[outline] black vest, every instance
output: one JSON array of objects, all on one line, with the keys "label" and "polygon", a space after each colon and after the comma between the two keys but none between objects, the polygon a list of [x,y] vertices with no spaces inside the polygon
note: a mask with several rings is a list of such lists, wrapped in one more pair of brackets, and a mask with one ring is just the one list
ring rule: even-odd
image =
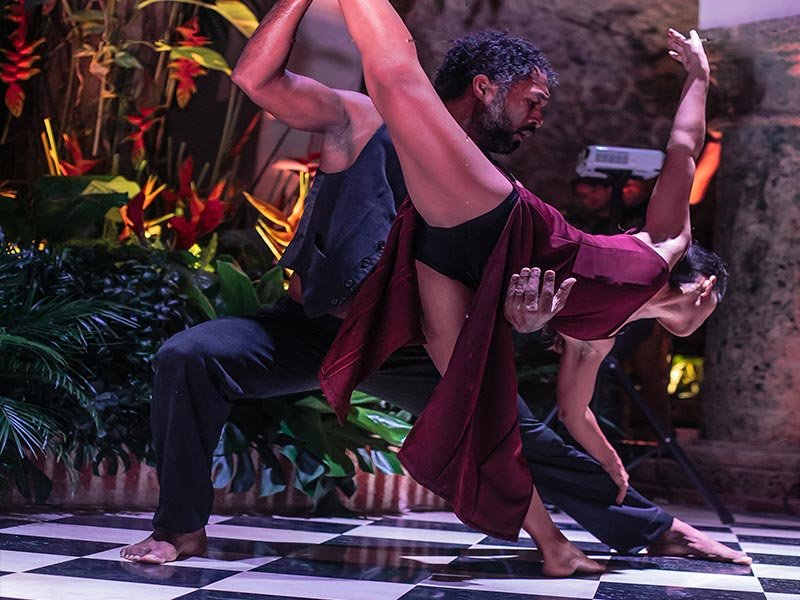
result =
[{"label": "black vest", "polygon": [[352,166],[343,171],[335,173],[317,172],[296,235],[279,262],[282,266],[294,270],[302,282],[304,310],[310,318],[321,316],[346,301],[378,261],[399,205],[405,199],[407,192],[397,156],[385,125],[382,125],[364,148]]}]

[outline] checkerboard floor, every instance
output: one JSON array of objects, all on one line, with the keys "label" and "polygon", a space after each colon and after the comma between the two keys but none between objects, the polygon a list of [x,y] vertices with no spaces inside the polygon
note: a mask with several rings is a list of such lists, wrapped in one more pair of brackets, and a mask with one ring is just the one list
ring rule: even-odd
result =
[{"label": "checkerboard floor", "polygon": [[722,542],[752,554],[753,568],[697,560],[617,555],[563,514],[553,515],[567,536],[607,566],[604,574],[556,580],[541,576],[541,558],[528,537],[515,545],[488,538],[465,527],[450,513],[411,513],[401,517],[345,518],[294,518],[263,516],[214,516],[208,528],[209,546],[207,556],[160,566],[133,564],[119,559],[119,548],[147,536],[151,514],[8,514],[0,517],[0,599],[185,600],[512,600],[598,599],[607,600],[800,600],[800,519],[738,514],[735,525],[724,526],[708,511],[670,507],[670,511]]}]

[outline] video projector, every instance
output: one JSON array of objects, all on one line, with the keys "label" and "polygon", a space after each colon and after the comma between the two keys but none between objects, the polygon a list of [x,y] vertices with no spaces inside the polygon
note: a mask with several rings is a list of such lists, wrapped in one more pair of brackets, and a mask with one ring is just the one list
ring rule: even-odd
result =
[{"label": "video projector", "polygon": [[629,172],[630,176],[645,179],[650,179],[657,176],[661,170],[665,156],[663,152],[656,150],[610,146],[592,145],[580,152],[578,159],[577,174],[581,177],[608,178],[610,172]]}]

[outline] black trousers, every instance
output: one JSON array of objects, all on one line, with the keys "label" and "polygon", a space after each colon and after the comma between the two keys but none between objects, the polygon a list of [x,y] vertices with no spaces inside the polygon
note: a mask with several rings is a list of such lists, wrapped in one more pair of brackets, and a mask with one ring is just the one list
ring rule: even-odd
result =
[{"label": "black trousers", "polygon": [[[233,401],[249,399],[264,399],[285,394],[318,390],[317,371],[342,321],[333,317],[307,318],[300,305],[286,298],[253,318],[224,318],[204,323],[171,337],[157,353],[151,416],[160,488],[159,506],[153,520],[154,528],[175,532],[192,532],[206,525],[214,499],[211,477],[212,455]],[[554,432],[534,417],[520,396],[518,402],[523,449],[539,492],[606,544],[622,552],[635,551],[654,540],[670,527],[674,518],[630,488],[622,506],[614,504],[617,488],[595,460],[567,444]],[[419,415],[441,376],[420,346],[399,351],[358,389]]]}]

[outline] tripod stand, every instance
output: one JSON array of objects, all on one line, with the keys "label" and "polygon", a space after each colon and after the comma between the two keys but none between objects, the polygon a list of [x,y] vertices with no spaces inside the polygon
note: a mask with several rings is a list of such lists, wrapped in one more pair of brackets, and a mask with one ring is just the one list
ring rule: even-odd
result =
[{"label": "tripod stand", "polygon": [[[734,523],[734,518],[716,494],[709,486],[694,464],[647,403],[628,375],[624,371],[615,357],[609,356],[603,362],[601,367],[613,376],[631,399],[638,407],[655,431],[659,439],[658,444],[625,466],[629,473],[649,458],[660,454],[665,451],[669,452],[681,467],[694,487],[703,495],[706,500],[714,509],[724,524]],[[557,408],[553,408],[544,421],[548,426],[552,424],[557,414]]]}]

